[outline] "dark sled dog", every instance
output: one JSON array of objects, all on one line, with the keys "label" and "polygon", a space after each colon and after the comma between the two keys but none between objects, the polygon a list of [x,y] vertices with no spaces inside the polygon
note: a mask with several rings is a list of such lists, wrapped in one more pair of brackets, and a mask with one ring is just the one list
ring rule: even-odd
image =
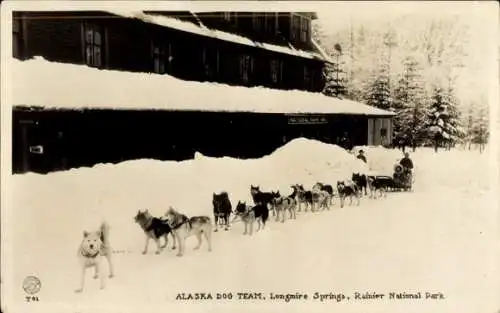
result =
[{"label": "dark sled dog", "polygon": [[345,202],[345,198],[349,197],[350,201],[350,205],[352,205],[352,199],[354,196],[357,200],[357,205],[361,204],[360,203],[360,191],[357,185],[353,182],[338,181],[337,184],[337,188],[340,200],[340,207],[343,208]]},{"label": "dark sled dog", "polygon": [[[158,218],[152,216],[147,209],[143,213],[139,210],[134,218],[135,222],[139,225],[144,232],[146,237],[145,247],[142,253],[146,255],[148,248],[150,239],[154,240],[157,246],[156,254],[160,254],[165,247],[167,246],[169,233],[173,240],[173,245],[172,249],[175,249],[176,247],[175,239],[170,227],[167,222]],[[160,239],[162,236],[164,239],[164,245],[160,245]]]},{"label": "dark sled dog", "polygon": [[364,190],[364,195],[367,195],[367,188],[368,184],[367,177],[365,174],[353,173],[352,176],[352,180],[357,186],[360,192],[363,193]]},{"label": "dark sled dog", "polygon": [[219,219],[221,219],[226,231],[229,229],[229,219],[232,212],[232,206],[227,192],[224,191],[219,194],[213,193],[213,200],[212,198],[214,216],[215,222],[215,227],[214,231],[217,232],[219,225]]},{"label": "dark sled dog", "polygon": [[[271,209],[273,209],[272,203],[273,199],[276,198],[276,192],[263,192],[261,191],[259,186],[255,186],[251,185],[250,190],[251,195],[254,203],[255,205],[259,204],[263,204],[269,207],[270,205]],[[276,214],[273,210],[273,216]]]},{"label": "dark sled dog", "polygon": [[368,187],[370,191],[370,198],[372,198],[376,199],[377,197],[377,190],[382,198],[382,196],[386,197],[387,195],[386,196],[387,189],[391,186],[392,182],[392,180],[388,180],[383,178],[379,178],[375,176],[368,176],[367,180],[368,182]]},{"label": "dark sled dog", "polygon": [[258,227],[257,231],[261,230],[261,224],[263,229],[265,228],[265,224],[269,217],[269,208],[264,204],[258,204],[254,206],[249,206],[244,202],[238,201],[235,212],[235,217],[233,221],[238,217],[242,220],[245,226],[245,230],[243,234],[247,234],[252,235],[253,233],[253,225],[256,220],[258,223]]}]

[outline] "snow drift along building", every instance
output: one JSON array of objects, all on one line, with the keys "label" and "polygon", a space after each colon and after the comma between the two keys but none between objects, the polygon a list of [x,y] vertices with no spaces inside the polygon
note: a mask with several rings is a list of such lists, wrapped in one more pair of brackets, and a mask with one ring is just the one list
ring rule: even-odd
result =
[{"label": "snow drift along building", "polygon": [[226,12],[206,14],[159,12],[15,12],[13,21],[14,59],[10,69],[13,74],[13,172],[35,171],[39,172],[140,158],[179,160],[192,158],[196,150],[208,156],[257,157],[268,154],[295,137],[307,137],[337,144],[346,133],[353,145],[379,144],[383,137],[390,143],[392,133],[390,119],[392,113],[355,102],[327,97],[320,94],[323,84],[321,72],[328,58],[311,39],[310,22],[316,15],[309,13],[268,13],[262,14]]}]

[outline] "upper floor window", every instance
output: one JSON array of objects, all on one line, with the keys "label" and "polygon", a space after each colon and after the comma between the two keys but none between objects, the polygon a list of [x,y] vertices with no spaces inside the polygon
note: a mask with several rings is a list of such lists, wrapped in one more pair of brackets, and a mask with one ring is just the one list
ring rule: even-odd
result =
[{"label": "upper floor window", "polygon": [[85,64],[96,67],[101,67],[103,64],[103,30],[101,26],[96,24],[86,23],[84,25],[84,40]]},{"label": "upper floor window", "polygon": [[168,72],[169,66],[172,60],[171,45],[169,44],[166,45],[153,41],[151,47],[152,47],[153,69],[154,73],[163,74]]},{"label": "upper floor window", "polygon": [[298,15],[294,15],[296,14],[292,15],[292,25],[291,36],[290,36],[292,40],[297,40],[300,29],[301,23],[301,17]]},{"label": "upper floor window", "polygon": [[277,83],[281,81],[282,81],[283,65],[282,61],[276,60],[271,60],[270,63],[270,71],[271,79],[272,83]]},{"label": "upper floor window", "polygon": [[253,61],[250,55],[241,55],[240,58],[240,77],[243,82],[248,83],[249,81],[253,66]]},{"label": "upper floor window", "polygon": [[266,12],[265,15],[265,32],[270,35],[275,35],[277,31],[277,15],[276,13],[272,13]]},{"label": "upper floor window", "polygon": [[12,32],[13,40],[12,45],[13,43],[13,49],[12,54],[13,52],[13,57],[19,57],[20,52],[21,40],[21,30],[20,32],[21,25],[20,20],[17,18],[13,18],[12,23]]},{"label": "upper floor window", "polygon": [[213,78],[219,71],[219,52],[216,48],[209,46],[204,46],[203,49],[202,56],[202,60],[205,78]]},{"label": "upper floor window", "polygon": [[235,12],[223,12],[223,17],[224,21],[230,24],[231,24],[235,25],[237,21],[237,17]]},{"label": "upper floor window", "polygon": [[293,14],[292,16],[292,20],[291,39],[294,40],[299,40],[302,42],[308,42],[310,34],[310,20],[306,17],[297,14]]},{"label": "upper floor window", "polygon": [[252,21],[253,29],[256,31],[260,31],[263,29],[265,22],[265,14],[263,13],[252,13]]},{"label": "upper floor window", "polygon": [[306,18],[301,17],[301,21],[300,38],[301,42],[306,42],[308,41],[309,33],[309,29],[310,21]]}]

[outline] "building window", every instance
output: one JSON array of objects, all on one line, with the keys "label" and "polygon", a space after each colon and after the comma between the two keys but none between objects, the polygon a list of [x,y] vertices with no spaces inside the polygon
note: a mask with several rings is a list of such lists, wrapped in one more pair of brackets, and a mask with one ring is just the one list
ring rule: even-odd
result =
[{"label": "building window", "polygon": [[210,46],[205,46],[203,49],[202,56],[202,60],[205,78],[213,78],[219,71],[219,58],[218,53],[219,53],[217,49]]},{"label": "building window", "polygon": [[305,42],[304,43],[308,41],[309,32],[309,28],[310,22],[307,18],[301,17],[301,23],[300,21],[301,26],[300,33],[300,38],[301,42]]},{"label": "building window", "polygon": [[310,84],[311,88],[314,89],[316,88],[317,83],[317,79],[318,71],[315,69],[311,69],[310,74],[311,79]]},{"label": "building window", "polygon": [[301,23],[301,17],[298,15],[292,15],[292,23],[291,38],[292,40],[296,40],[298,39],[298,35],[300,31]]},{"label": "building window", "polygon": [[12,32],[13,38],[13,49],[12,54],[13,52],[13,57],[20,57],[20,53],[21,39],[22,41],[20,27],[21,29],[21,23],[19,19],[14,17],[12,21],[12,25],[13,33]]},{"label": "building window", "polygon": [[277,83],[281,81],[282,81],[283,64],[282,61],[276,60],[271,60],[270,63],[270,71],[271,79],[272,83]]},{"label": "building window", "polygon": [[271,13],[267,12],[264,16],[264,27],[266,34],[270,35],[271,36],[275,36],[278,32],[278,14],[276,13]]},{"label": "building window", "polygon": [[303,74],[304,84],[306,88],[308,88],[310,87],[311,79],[311,73],[309,68],[305,65],[304,64],[303,70]]},{"label": "building window", "polygon": [[387,129],[385,128],[381,128],[380,130],[380,134],[381,138],[383,138],[387,137]]},{"label": "building window", "polygon": [[153,41],[151,47],[152,47],[153,69],[154,73],[163,74],[167,72],[168,64],[170,60],[171,51],[171,47],[170,44],[166,45],[166,46]]},{"label": "building window", "polygon": [[103,31],[101,26],[95,24],[85,23],[84,26],[84,34],[85,38],[84,42],[85,56],[85,64],[95,67],[101,67],[103,63]]},{"label": "building window", "polygon": [[258,32],[261,31],[264,26],[265,22],[265,17],[264,13],[252,13],[252,19],[253,29]]},{"label": "building window", "polygon": [[237,21],[237,13],[233,12],[223,12],[223,20],[227,23],[234,25],[236,25]]},{"label": "building window", "polygon": [[251,56],[247,55],[241,55],[240,58],[240,77],[243,82],[248,83],[250,79],[250,75],[252,71],[253,64]]}]

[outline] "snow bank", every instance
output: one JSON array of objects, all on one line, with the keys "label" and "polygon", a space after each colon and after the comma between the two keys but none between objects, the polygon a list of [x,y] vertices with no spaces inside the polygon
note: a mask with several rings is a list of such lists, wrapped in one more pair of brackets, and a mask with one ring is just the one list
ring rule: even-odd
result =
[{"label": "snow bank", "polygon": [[[232,230],[214,235],[214,251],[208,254],[205,250],[193,251],[196,239],[188,240],[186,254],[182,259],[176,258],[171,250],[159,256],[153,255],[154,243],[150,243],[150,254],[143,257],[144,235],[132,219],[138,209],[148,209],[155,215],[162,215],[170,204],[189,214],[211,214],[211,193],[227,190],[233,202],[250,198],[249,184],[261,184],[265,190],[280,188],[285,192],[291,182],[302,182],[309,188],[311,183],[322,179],[331,183],[352,171],[366,169],[366,165],[338,147],[306,139],[295,139],[262,159],[209,158],[198,153],[194,159],[181,162],[166,162],[151,160],[135,160],[114,165],[106,164],[45,175],[32,174],[14,175],[10,181],[11,199],[8,210],[9,222],[5,230],[12,266],[6,271],[12,282],[20,282],[28,275],[37,275],[42,281],[43,305],[67,304],[80,307],[85,304],[103,305],[121,303],[125,306],[160,304],[172,307],[176,292],[199,290],[236,290],[289,291],[329,290],[331,280],[341,281],[346,292],[364,288],[383,289],[379,282],[404,290],[417,286],[421,290],[437,289],[452,297],[470,299],[461,295],[471,292],[456,289],[457,284],[447,278],[471,273],[467,278],[475,289],[484,287],[484,276],[493,260],[489,239],[495,229],[487,206],[494,201],[483,194],[489,187],[487,154],[453,150],[434,154],[431,149],[420,149],[412,155],[419,173],[415,192],[390,194],[386,200],[363,199],[361,206],[332,210],[318,214],[299,214],[297,220],[282,224],[272,222],[256,236],[242,236],[242,224],[235,224]],[[80,273],[75,255],[84,229],[96,229],[104,218],[111,226],[110,234],[115,254],[116,276],[105,291],[98,290],[98,284],[87,276],[88,291],[83,295],[74,294]],[[396,151],[374,147],[363,147],[372,165],[392,162]],[[24,299],[23,288],[15,287],[13,299]],[[221,259],[227,268],[223,271],[206,271],[221,266]],[[321,242],[321,238],[329,238],[327,250]],[[412,242],[411,248],[401,246],[400,242]],[[399,265],[385,270],[387,262]],[[459,266],[449,267],[450,262],[460,262]],[[401,276],[410,278],[401,284]],[[373,271],[374,265],[383,271]]]},{"label": "snow bank", "polygon": [[397,162],[403,157],[403,153],[399,150],[395,149],[388,149],[381,146],[358,146],[353,149],[354,154],[357,155],[359,150],[363,150],[365,155],[367,159],[368,166],[371,174],[392,175],[393,171],[394,165]]},{"label": "snow bank", "polygon": [[[50,62],[39,57],[26,61],[11,59],[12,80],[19,82],[12,86],[12,105],[39,106],[47,108],[60,108],[79,109],[84,108],[181,110],[245,112],[302,114],[307,113],[334,114],[376,115],[388,116],[394,113],[353,101],[334,98],[317,93],[294,90],[290,91],[256,87],[251,88],[204,82],[185,81],[165,74],[134,73],[108,70],[101,70],[85,66]],[[40,80],[45,83],[40,86]]]},{"label": "snow bank", "polygon": [[[341,148],[316,141],[301,138],[292,141],[264,158],[244,160],[229,158],[211,158],[197,153],[195,159],[180,162],[170,161],[165,162],[145,159],[124,162],[116,165],[100,164],[90,168],[83,168],[43,175],[34,174],[18,175],[13,176],[13,190],[33,190],[24,197],[16,197],[16,218],[25,219],[55,219],[66,222],[52,226],[51,232],[54,236],[77,240],[80,233],[74,234],[76,229],[92,228],[105,218],[112,225],[124,225],[127,234],[120,238],[118,246],[126,247],[130,236],[137,236],[137,229],[132,219],[137,209],[148,209],[156,215],[163,215],[171,204],[190,215],[204,214],[212,216],[212,192],[228,191],[233,204],[239,200],[251,202],[250,185],[260,185],[262,190],[278,190],[285,195],[291,192],[290,184],[301,183],[308,189],[318,181],[333,184],[338,180],[349,178],[354,171],[362,172],[367,170],[366,165]],[[44,225],[36,224],[32,228],[34,238]],[[71,233],[77,237],[66,236]]]}]

